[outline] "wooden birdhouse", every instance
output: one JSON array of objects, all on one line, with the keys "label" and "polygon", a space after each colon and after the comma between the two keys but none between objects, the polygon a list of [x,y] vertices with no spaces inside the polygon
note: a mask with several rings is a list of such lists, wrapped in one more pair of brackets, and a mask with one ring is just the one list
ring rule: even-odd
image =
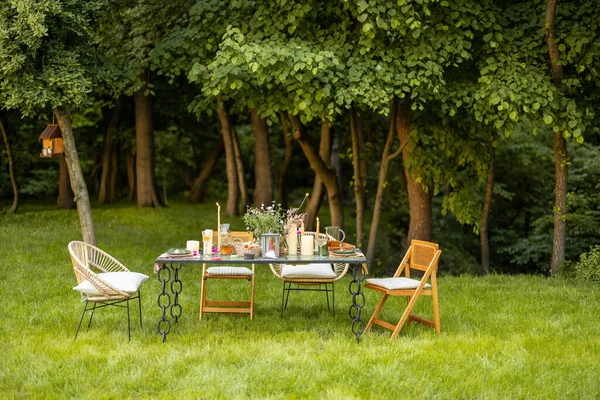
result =
[{"label": "wooden birdhouse", "polygon": [[64,148],[62,136],[60,129],[58,124],[48,124],[45,129],[42,133],[39,138],[42,142],[42,149],[40,157],[45,158],[50,158],[57,154],[64,153]]}]

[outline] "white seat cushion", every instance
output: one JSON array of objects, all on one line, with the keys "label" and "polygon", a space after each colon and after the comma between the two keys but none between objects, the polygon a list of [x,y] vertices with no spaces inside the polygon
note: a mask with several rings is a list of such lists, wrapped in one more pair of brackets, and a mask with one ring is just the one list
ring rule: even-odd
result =
[{"label": "white seat cushion", "polygon": [[[416,289],[421,281],[404,277],[398,277],[396,278],[376,278],[366,279],[367,283],[373,285],[382,287],[388,290],[407,289]],[[427,283],[423,288],[429,288],[432,286]]]},{"label": "white seat cushion", "polygon": [[327,279],[331,279],[336,278],[336,275],[332,268],[332,264],[308,264],[304,265],[283,265],[281,272],[281,278],[308,278]]},{"label": "white seat cushion", "polygon": [[223,267],[211,267],[206,270],[207,273],[211,275],[217,275],[222,276],[220,275],[239,276],[250,276],[254,274],[251,269],[244,267],[221,266]]},{"label": "white seat cushion", "polygon": [[[97,276],[107,283],[109,285],[114,288],[127,293],[134,293],[138,291],[142,283],[148,279],[148,276],[137,272],[127,272],[110,272],[97,274]],[[96,296],[102,294],[87,280],[85,280],[73,288],[73,289],[89,296]]]}]

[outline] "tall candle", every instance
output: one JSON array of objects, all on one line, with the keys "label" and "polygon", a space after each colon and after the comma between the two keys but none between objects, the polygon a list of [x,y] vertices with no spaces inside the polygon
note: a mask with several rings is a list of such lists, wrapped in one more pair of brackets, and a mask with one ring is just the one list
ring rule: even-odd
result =
[{"label": "tall candle", "polygon": [[302,222],[301,226],[301,230],[299,231],[301,231],[301,235],[304,235],[304,222]]},{"label": "tall candle", "polygon": [[313,239],[314,239],[312,235],[302,235],[301,238],[301,255],[313,255],[314,249],[314,243]]},{"label": "tall candle", "polygon": [[218,202],[216,204],[218,208],[218,217],[217,236],[217,244],[219,252],[221,251],[221,237],[220,232],[221,232],[220,213],[220,206]]},{"label": "tall candle", "polygon": [[[316,219],[316,230],[315,239],[319,239],[319,236],[320,224],[318,216]],[[314,245],[315,249],[313,250],[318,251],[318,248],[316,240]]]},{"label": "tall candle", "polygon": [[289,255],[296,255],[297,253],[297,242],[298,238],[297,233],[297,226],[294,225],[289,228],[287,236],[288,252]]}]

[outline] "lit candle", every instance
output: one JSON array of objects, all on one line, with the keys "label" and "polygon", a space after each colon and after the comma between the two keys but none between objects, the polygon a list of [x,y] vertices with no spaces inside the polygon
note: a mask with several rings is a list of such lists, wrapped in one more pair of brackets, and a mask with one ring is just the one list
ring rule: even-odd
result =
[{"label": "lit candle", "polygon": [[221,247],[221,238],[220,231],[221,233],[220,214],[220,206],[218,202],[216,204],[218,208],[218,216],[217,243],[218,249],[220,253]]},{"label": "lit candle", "polygon": [[316,221],[316,234],[315,238],[317,239],[319,238],[319,234],[320,226],[319,218],[317,216]]}]

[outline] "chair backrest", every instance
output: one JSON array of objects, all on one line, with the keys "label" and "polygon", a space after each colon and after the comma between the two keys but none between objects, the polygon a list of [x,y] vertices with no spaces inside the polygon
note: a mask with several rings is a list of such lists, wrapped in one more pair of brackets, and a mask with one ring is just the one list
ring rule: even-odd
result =
[{"label": "chair backrest", "polygon": [[68,244],[69,252],[78,284],[86,280],[90,282],[99,292],[108,297],[116,295],[123,295],[127,296],[127,294],[116,289],[109,285],[96,274],[92,268],[104,272],[125,272],[129,271],[124,265],[104,251],[92,245],[79,241],[73,241]]},{"label": "chair backrest", "polygon": [[437,261],[439,258],[439,252],[441,255],[441,250],[439,250],[439,245],[435,243],[419,240],[412,240],[411,245],[405,255],[395,273],[393,277],[399,277],[404,272],[406,277],[410,277],[411,269],[418,270],[423,272],[427,271],[433,262],[433,268],[432,273],[437,273]]},{"label": "chair backrest", "polygon": [[[248,242],[253,240],[254,236],[252,232],[248,231],[231,231],[232,239],[236,239],[238,238],[240,239],[244,242]],[[218,240],[218,233],[215,231],[213,231],[213,244],[216,244]]]},{"label": "chair backrest", "polygon": [[429,266],[434,258],[436,253],[439,249],[439,245],[435,243],[425,241],[417,240],[411,240],[411,247],[410,251],[411,253],[409,262],[410,268],[422,271],[426,271]]}]

